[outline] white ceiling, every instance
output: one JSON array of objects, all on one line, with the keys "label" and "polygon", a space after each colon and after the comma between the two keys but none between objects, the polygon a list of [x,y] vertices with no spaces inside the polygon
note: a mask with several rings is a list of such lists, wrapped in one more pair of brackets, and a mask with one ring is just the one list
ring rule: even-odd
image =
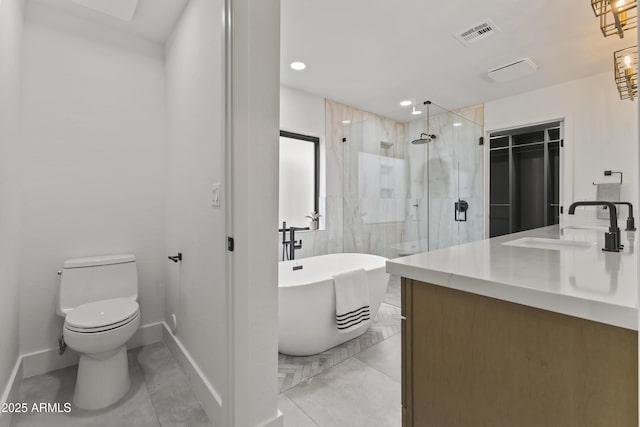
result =
[{"label": "white ceiling", "polygon": [[[131,21],[124,21],[77,4],[71,0],[30,0],[34,4],[45,8],[54,7],[77,17],[108,26],[115,30],[126,32],[152,42],[162,44],[166,41],[189,0],[140,0]],[[112,0],[102,0],[107,3]]]},{"label": "white ceiling", "polygon": [[[361,0],[282,0],[281,59],[281,82],[286,85],[403,121],[412,119],[407,109],[397,112],[400,100],[411,99],[419,103],[428,99],[449,109],[468,106],[611,70],[613,80],[613,51],[636,45],[636,30],[628,31],[624,39],[603,37],[588,0]],[[486,71],[525,57],[531,58],[538,65],[538,72],[529,77],[505,83],[496,83],[487,78]],[[490,18],[502,31],[469,47],[464,46],[452,36]],[[291,61],[304,61],[307,65],[306,71],[296,72],[288,68]]]}]

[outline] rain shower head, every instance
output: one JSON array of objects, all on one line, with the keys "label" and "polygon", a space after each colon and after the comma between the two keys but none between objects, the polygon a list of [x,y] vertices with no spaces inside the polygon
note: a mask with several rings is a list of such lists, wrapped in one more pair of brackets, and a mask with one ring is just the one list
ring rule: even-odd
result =
[{"label": "rain shower head", "polygon": [[432,142],[432,140],[436,139],[436,135],[430,133],[430,113],[429,108],[432,102],[427,100],[423,103],[427,108],[427,133],[421,133],[418,139],[411,141],[412,144],[426,144]]},{"label": "rain shower head", "polygon": [[412,144],[416,144],[416,145],[420,144],[424,144],[432,142],[433,139],[436,139],[436,135],[424,133],[421,133],[419,138],[412,141],[411,142]]}]

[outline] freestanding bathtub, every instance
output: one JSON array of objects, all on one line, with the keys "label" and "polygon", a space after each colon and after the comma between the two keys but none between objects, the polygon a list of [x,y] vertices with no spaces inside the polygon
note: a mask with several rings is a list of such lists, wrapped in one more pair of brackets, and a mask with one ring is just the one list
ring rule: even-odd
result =
[{"label": "freestanding bathtub", "polygon": [[[389,277],[385,270],[386,258],[380,256],[354,253],[339,253],[319,256],[297,260],[279,262],[279,352],[287,355],[302,356],[316,354],[359,336],[366,332],[370,323],[348,333],[339,333],[336,326],[335,314],[336,308],[333,275],[361,268],[366,270],[369,288],[371,319],[375,318],[388,285]],[[304,268],[294,270],[294,266]]]}]

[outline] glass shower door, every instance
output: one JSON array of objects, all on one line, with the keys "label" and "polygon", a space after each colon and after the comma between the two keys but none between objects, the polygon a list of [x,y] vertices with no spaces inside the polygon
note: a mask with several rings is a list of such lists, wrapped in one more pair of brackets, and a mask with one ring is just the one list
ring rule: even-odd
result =
[{"label": "glass shower door", "polygon": [[[429,125],[425,119],[408,123],[410,140],[417,138],[422,131],[437,136],[430,143],[410,146],[411,192],[412,202],[406,224],[405,245],[413,246],[425,252],[482,239],[483,233],[483,147],[478,144],[483,133],[482,125],[476,122],[475,116],[482,113],[481,107],[469,109],[457,115],[432,104]],[[417,233],[411,233],[412,229],[417,229]],[[414,235],[420,237],[416,242]],[[477,122],[482,122],[481,116]]]},{"label": "glass shower door", "polygon": [[[429,127],[424,114],[420,119],[405,122],[369,113],[364,120],[350,123],[342,128],[344,139],[342,150],[343,164],[343,251],[374,254],[392,258],[433,250],[479,239],[483,236],[482,169],[482,147],[478,145],[483,129],[472,119],[479,109],[470,109],[468,119],[432,104]],[[437,137],[428,143],[412,144],[428,128]]]},{"label": "glass shower door", "polygon": [[447,113],[436,117],[436,123],[441,135],[441,139],[430,147],[429,158],[429,251],[483,239],[483,147],[479,144],[483,133],[483,127],[471,119],[451,112]]}]

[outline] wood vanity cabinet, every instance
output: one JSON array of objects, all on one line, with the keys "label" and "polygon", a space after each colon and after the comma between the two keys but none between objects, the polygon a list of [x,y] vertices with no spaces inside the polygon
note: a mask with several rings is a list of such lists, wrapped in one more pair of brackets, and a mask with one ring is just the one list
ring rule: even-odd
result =
[{"label": "wood vanity cabinet", "polygon": [[502,427],[638,427],[638,371],[637,332],[561,314],[403,278],[402,286],[402,424],[406,427]]}]

